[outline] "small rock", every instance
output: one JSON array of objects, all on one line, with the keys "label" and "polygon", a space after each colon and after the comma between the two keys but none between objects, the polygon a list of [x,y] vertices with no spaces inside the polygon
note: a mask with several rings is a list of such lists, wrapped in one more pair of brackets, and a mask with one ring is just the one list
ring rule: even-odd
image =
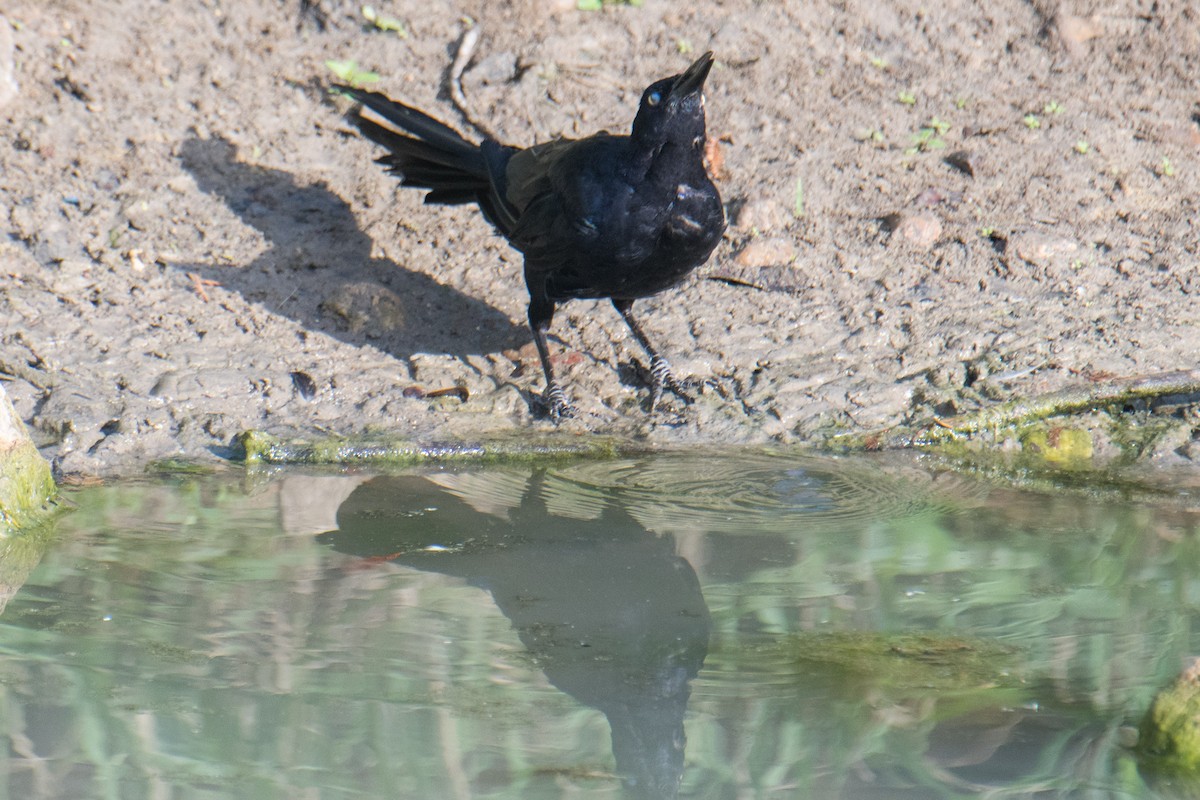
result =
[{"label": "small rock", "polygon": [[146,231],[164,217],[164,210],[162,203],[151,197],[133,196],[122,206],[121,213],[129,225],[140,231]]},{"label": "small rock", "polygon": [[296,391],[302,399],[311,400],[316,396],[318,389],[315,381],[308,373],[301,371],[292,371],[290,375],[293,385]]},{"label": "small rock", "polygon": [[1065,14],[1059,14],[1054,20],[1053,28],[1060,42],[1070,55],[1074,57],[1082,57],[1087,55],[1088,49],[1086,42],[1103,35],[1103,29],[1095,17],[1086,18]]},{"label": "small rock", "polygon": [[1010,244],[1017,256],[1023,260],[1035,266],[1044,266],[1057,260],[1074,256],[1080,249],[1079,244],[1073,240],[1063,237],[1058,237],[1037,233],[1022,233],[1012,237]]},{"label": "small rock", "polygon": [[1200,726],[1200,659],[1195,659],[1172,685],[1159,692],[1139,725],[1138,748],[1155,769],[1194,776],[1200,765],[1200,735],[1196,734]]},{"label": "small rock", "polygon": [[[0,384],[0,530],[6,534],[11,530],[36,523],[48,510],[48,504],[56,493],[49,464],[40,456],[25,426]],[[11,572],[11,552],[6,554],[5,562],[6,572]],[[12,574],[6,574],[6,589],[14,578]],[[0,599],[0,612],[8,595],[6,591],[6,596]]]},{"label": "small rock", "polygon": [[968,150],[958,150],[947,155],[944,159],[945,163],[971,177],[975,177],[977,165],[977,159]]},{"label": "small rock", "polygon": [[739,266],[751,268],[764,267],[789,263],[795,259],[795,250],[790,240],[780,237],[752,239],[735,257],[735,261]]},{"label": "small rock", "polygon": [[1048,426],[1038,426],[1021,434],[1020,439],[1024,452],[1057,466],[1072,467],[1089,465],[1092,461],[1094,445],[1090,432],[1085,429],[1052,425]]},{"label": "small rock", "polygon": [[146,265],[142,258],[144,253],[141,249],[135,248],[129,250],[127,254],[130,266],[133,272],[137,273],[141,273],[145,271]]},{"label": "small rock", "polygon": [[891,226],[892,234],[890,242],[893,246],[900,245],[907,245],[923,251],[931,248],[941,236],[943,228],[939,219],[931,213],[903,213],[892,215],[886,222]]},{"label": "small rock", "polygon": [[788,218],[780,203],[770,198],[747,199],[738,212],[734,227],[740,231],[748,233],[755,231],[759,233],[768,233],[784,227],[788,224]]},{"label": "small rock", "polygon": [[956,206],[962,202],[963,192],[943,190],[937,187],[929,187],[921,192],[915,199],[913,205],[917,207],[931,207],[943,204],[948,204],[952,206]]}]

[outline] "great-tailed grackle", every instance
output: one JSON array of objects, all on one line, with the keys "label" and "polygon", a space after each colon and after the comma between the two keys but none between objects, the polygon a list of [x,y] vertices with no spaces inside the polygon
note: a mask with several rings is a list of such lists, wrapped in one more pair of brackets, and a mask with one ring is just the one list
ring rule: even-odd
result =
[{"label": "great-tailed grackle", "polygon": [[714,61],[709,51],[680,74],[654,82],[644,92],[629,136],[600,133],[580,140],[557,139],[524,149],[505,146],[489,138],[476,145],[433,117],[376,93],[345,86],[335,89],[361,103],[350,118],[363,134],[390,151],[378,160],[407,185],[428,190],[426,204],[477,204],[486,218],[525,258],[524,274],[530,297],[528,316],[547,384],[543,398],[551,419],[571,416],[573,411],[555,378],[545,337],[558,303],[574,299],[610,299],[650,358],[652,412],[665,389],[690,400],[632,314],[633,302],[675,285],[710,256],[726,229],[722,202],[702,163],[706,139],[703,87]]}]

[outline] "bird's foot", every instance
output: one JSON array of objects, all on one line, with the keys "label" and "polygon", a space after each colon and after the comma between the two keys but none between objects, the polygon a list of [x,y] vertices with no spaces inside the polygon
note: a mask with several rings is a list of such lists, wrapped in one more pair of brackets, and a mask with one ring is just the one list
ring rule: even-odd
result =
[{"label": "bird's foot", "polygon": [[662,398],[664,391],[669,391],[687,404],[694,402],[694,398],[687,390],[686,382],[675,378],[668,361],[659,355],[653,355],[650,365],[651,388],[650,413],[654,412]]},{"label": "bird's foot", "polygon": [[576,415],[575,408],[567,402],[565,394],[557,384],[550,384],[542,396],[537,399],[537,404],[544,416],[557,423],[564,419],[569,419]]}]

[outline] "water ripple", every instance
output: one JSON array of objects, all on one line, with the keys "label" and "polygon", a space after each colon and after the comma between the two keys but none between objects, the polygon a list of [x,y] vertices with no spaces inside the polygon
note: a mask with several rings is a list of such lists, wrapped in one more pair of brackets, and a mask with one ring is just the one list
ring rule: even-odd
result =
[{"label": "water ripple", "polygon": [[957,475],[924,471],[909,464],[901,466],[863,460],[836,460],[759,453],[740,457],[706,458],[691,453],[652,458],[582,462],[554,471],[554,477],[571,488],[558,484],[556,494],[589,505],[613,497],[651,530],[700,529],[733,533],[772,530],[794,530],[799,521],[808,529],[944,514],[980,506],[987,497],[988,487]]}]

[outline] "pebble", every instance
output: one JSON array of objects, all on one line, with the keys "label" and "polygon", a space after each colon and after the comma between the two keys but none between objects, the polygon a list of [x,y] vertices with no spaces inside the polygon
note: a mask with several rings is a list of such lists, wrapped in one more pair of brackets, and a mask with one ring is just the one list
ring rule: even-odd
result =
[{"label": "pebble", "polygon": [[1010,239],[1010,245],[1018,257],[1027,262],[1036,266],[1043,266],[1060,259],[1074,256],[1080,249],[1079,244],[1074,240],[1064,237],[1057,237],[1045,234],[1027,232],[1016,234]]},{"label": "pebble", "polygon": [[979,164],[979,158],[966,150],[958,150],[951,153],[944,158],[944,163],[958,170],[971,177],[975,177]]},{"label": "pebble", "polygon": [[765,234],[785,227],[788,223],[788,218],[780,203],[770,198],[747,199],[738,212],[734,225],[737,230],[748,233],[755,232]]},{"label": "pebble", "polygon": [[1072,57],[1085,57],[1088,53],[1087,42],[1103,35],[1103,29],[1095,17],[1081,17],[1060,13],[1055,17],[1052,29],[1057,35],[1059,41]]},{"label": "pebble", "polygon": [[791,263],[795,257],[795,249],[790,240],[782,237],[754,238],[736,255],[735,262],[742,267],[756,268]]},{"label": "pebble", "polygon": [[892,234],[889,244],[893,246],[910,246],[922,251],[929,250],[942,235],[943,228],[939,219],[931,213],[916,213],[902,212],[894,223],[892,229]]},{"label": "pebble", "polygon": [[151,230],[153,226],[162,216],[161,209],[156,207],[158,203],[153,203],[149,197],[135,196],[123,205],[121,213],[129,225],[140,231],[146,231]]}]

